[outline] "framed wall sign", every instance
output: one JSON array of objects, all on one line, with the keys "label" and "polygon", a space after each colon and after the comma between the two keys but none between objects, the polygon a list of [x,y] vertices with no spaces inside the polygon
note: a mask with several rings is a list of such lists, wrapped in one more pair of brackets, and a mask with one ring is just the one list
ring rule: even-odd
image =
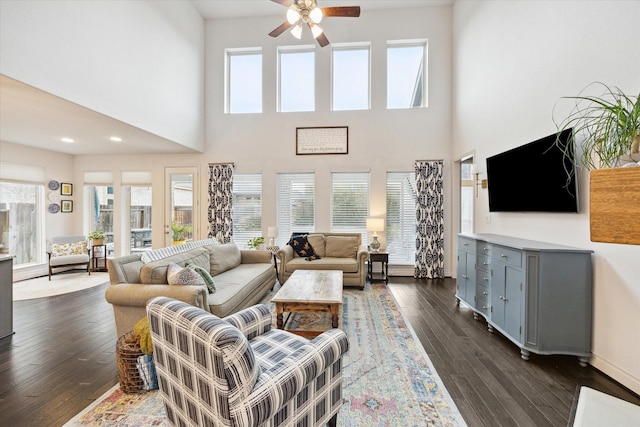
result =
[{"label": "framed wall sign", "polygon": [[73,185],[70,183],[61,183],[60,186],[61,195],[64,196],[71,196],[73,193]]},{"label": "framed wall sign", "polygon": [[61,212],[66,213],[74,212],[73,211],[73,201],[71,200],[62,200],[61,203]]},{"label": "framed wall sign", "polygon": [[348,154],[348,127],[344,126],[340,127],[296,127],[296,155],[340,154]]}]

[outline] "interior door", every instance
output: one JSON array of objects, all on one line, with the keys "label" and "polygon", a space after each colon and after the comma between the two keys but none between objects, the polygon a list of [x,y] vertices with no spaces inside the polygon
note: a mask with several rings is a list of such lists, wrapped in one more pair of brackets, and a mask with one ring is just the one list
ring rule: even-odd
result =
[{"label": "interior door", "polygon": [[165,172],[165,246],[169,246],[199,239],[199,208],[198,167],[166,167]]}]

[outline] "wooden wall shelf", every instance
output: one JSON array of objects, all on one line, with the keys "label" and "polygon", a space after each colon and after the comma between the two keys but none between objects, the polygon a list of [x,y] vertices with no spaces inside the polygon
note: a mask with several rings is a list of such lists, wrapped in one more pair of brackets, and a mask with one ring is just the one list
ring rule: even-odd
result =
[{"label": "wooden wall shelf", "polygon": [[590,175],[590,233],[591,241],[598,242],[630,244],[640,245],[640,167],[591,170]]}]

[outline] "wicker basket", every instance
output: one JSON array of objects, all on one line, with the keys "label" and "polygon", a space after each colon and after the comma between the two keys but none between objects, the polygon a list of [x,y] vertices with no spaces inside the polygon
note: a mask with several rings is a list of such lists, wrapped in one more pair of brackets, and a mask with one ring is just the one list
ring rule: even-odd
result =
[{"label": "wicker basket", "polygon": [[116,357],[118,369],[120,389],[125,393],[131,394],[134,393],[141,393],[145,392],[143,381],[139,374],[137,366],[137,359],[144,354],[140,348],[139,335],[134,335],[132,331],[125,334],[118,339],[116,345]]}]

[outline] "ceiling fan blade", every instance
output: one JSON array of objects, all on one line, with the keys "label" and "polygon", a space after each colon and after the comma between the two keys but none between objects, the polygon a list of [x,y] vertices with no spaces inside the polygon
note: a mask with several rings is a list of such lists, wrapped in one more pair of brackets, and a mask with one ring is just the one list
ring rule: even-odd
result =
[{"label": "ceiling fan blade", "polygon": [[327,46],[329,43],[329,41],[324,32],[318,36],[317,39],[316,39],[320,46],[323,47]]},{"label": "ceiling fan blade", "polygon": [[288,0],[271,0],[272,2],[277,3],[286,7],[290,7],[292,4],[292,2]]},{"label": "ceiling fan blade", "polygon": [[322,7],[321,9],[324,17],[360,17],[360,6],[345,6],[343,7]]},{"label": "ceiling fan blade", "polygon": [[285,22],[271,32],[270,31],[269,36],[273,37],[277,37],[280,35],[292,26],[288,21],[285,21]]}]

